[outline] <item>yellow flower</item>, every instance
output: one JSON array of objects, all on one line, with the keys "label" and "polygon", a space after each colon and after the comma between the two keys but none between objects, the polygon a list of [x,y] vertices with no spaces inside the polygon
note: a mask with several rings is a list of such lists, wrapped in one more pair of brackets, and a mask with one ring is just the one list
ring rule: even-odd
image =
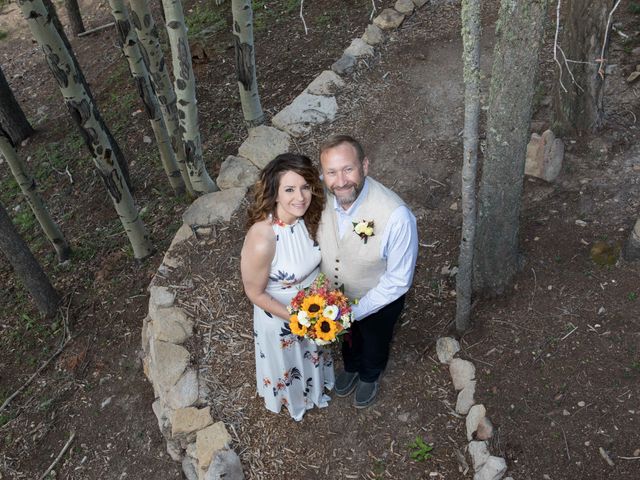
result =
[{"label": "yellow flower", "polygon": [[306,312],[310,318],[316,318],[320,317],[325,306],[325,302],[324,298],[318,295],[312,295],[305,298],[300,309]]},{"label": "yellow flower", "polygon": [[298,318],[298,316],[294,314],[295,315],[291,315],[290,320],[289,326],[292,333],[293,334],[299,336],[304,336],[307,332],[307,327],[300,324]]},{"label": "yellow flower", "polygon": [[372,236],[373,234],[373,228],[371,227],[366,227],[364,230],[364,234],[367,236]]},{"label": "yellow flower", "polygon": [[337,330],[337,326],[336,322],[325,317],[321,317],[317,322],[314,327],[315,332],[318,339],[326,341],[333,341],[336,337]]},{"label": "yellow flower", "polygon": [[354,229],[357,234],[364,234],[367,227],[366,223],[362,222],[356,225]]}]

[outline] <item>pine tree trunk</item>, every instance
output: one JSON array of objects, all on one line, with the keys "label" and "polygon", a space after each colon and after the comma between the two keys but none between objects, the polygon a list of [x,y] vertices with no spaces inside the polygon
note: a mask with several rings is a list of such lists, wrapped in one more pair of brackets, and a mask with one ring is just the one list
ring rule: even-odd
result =
[{"label": "pine tree trunk", "polygon": [[51,284],[47,276],[27,245],[17,232],[3,205],[0,202],[0,249],[14,269],[16,275],[25,286],[35,301],[37,308],[43,315],[50,316],[54,315],[60,302],[60,297]]},{"label": "pine tree trunk", "polygon": [[17,102],[9,85],[1,69],[0,70],[0,125],[8,134],[14,145],[19,145],[22,141],[31,136],[34,132],[18,102]]},{"label": "pine tree trunk", "polygon": [[150,82],[149,74],[139,46],[138,38],[132,26],[123,0],[108,0],[116,23],[116,27],[119,34],[123,53],[128,62],[129,68],[149,118],[159,150],[162,165],[176,195],[184,194],[185,188],[177,163],[175,155],[171,147],[169,136],[162,117],[159,104]]},{"label": "pine tree trunk", "polygon": [[640,260],[640,218],[638,218],[636,222],[633,230],[630,235],[624,250],[624,256],[627,260],[631,261]]},{"label": "pine tree trunk", "polygon": [[44,52],[48,64],[58,84],[64,100],[80,130],[82,136],[92,155],[97,170],[105,185],[131,243],[135,258],[140,259],[145,258],[154,252],[147,232],[139,216],[121,169],[116,159],[113,145],[102,122],[82,74],[77,68],[77,64],[67,46],[69,42],[62,38],[42,0],[19,0],[20,7],[36,40]]},{"label": "pine tree trunk", "polygon": [[69,246],[58,226],[50,215],[37,189],[37,185],[34,178],[27,172],[25,164],[20,159],[17,155],[6,132],[0,130],[0,153],[8,163],[14,177],[45,234],[52,244],[56,252],[59,261],[63,262],[68,259],[70,252]]},{"label": "pine tree trunk", "polygon": [[462,197],[462,207],[463,219],[458,267],[458,272],[456,278],[456,329],[460,334],[469,328],[471,304],[473,251],[476,225],[476,200],[475,193],[478,151],[478,128],[480,109],[480,40],[481,36],[480,5],[480,0],[463,0],[462,7],[463,66],[465,89],[465,108],[463,138]]},{"label": "pine tree trunk", "polygon": [[71,29],[73,34],[77,35],[85,31],[78,3],[78,0],[64,0],[64,4],[68,15]]},{"label": "pine tree trunk", "polygon": [[241,102],[245,123],[249,129],[264,123],[264,115],[261,107],[257,83],[253,32],[253,12],[250,0],[232,0],[233,32],[235,43],[236,71]]},{"label": "pine tree trunk", "polygon": [[152,84],[157,96],[166,127],[170,136],[171,145],[175,154],[185,187],[189,195],[196,196],[192,188],[186,163],[186,157],[178,115],[176,95],[166,67],[164,56],[159,41],[157,29],[150,10],[148,0],[130,0],[131,14],[131,20],[135,28],[140,42],[141,52],[145,58]]},{"label": "pine tree trunk", "polygon": [[494,53],[487,124],[487,146],[484,158],[479,192],[478,221],[474,250],[474,290],[494,295],[503,293],[520,267],[520,259],[518,245],[519,220],[526,148],[528,142],[535,80],[548,0],[502,0],[496,32],[497,40]]},{"label": "pine tree trunk", "polygon": [[192,187],[196,194],[210,193],[219,189],[210,177],[205,167],[203,156],[201,139],[199,129],[197,104],[195,92],[195,78],[193,73],[190,49],[185,24],[182,5],[180,0],[162,0],[163,7],[166,19],[166,27],[171,48],[175,90],[177,98],[177,106],[180,113],[179,118],[185,150],[185,159]]},{"label": "pine tree trunk", "polygon": [[559,44],[567,59],[581,63],[568,63],[576,83],[572,80],[563,56],[559,48],[557,55],[561,65],[561,77],[556,79],[554,105],[555,122],[554,129],[560,132],[585,131],[593,131],[601,126],[604,114],[603,105],[605,76],[599,74],[600,62],[595,61],[601,57],[603,45],[605,46],[605,59],[608,46],[609,31],[605,31],[609,12],[615,2],[611,0],[569,0],[566,14],[565,26]]}]

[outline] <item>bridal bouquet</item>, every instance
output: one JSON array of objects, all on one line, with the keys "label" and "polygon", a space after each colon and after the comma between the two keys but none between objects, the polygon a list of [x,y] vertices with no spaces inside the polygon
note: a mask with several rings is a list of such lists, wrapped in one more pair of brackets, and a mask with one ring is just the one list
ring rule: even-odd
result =
[{"label": "bridal bouquet", "polygon": [[310,339],[318,345],[326,345],[335,341],[350,327],[353,321],[353,315],[347,298],[341,290],[330,290],[328,279],[321,273],[310,286],[299,291],[297,295],[293,298],[288,309],[290,313],[289,325],[291,332],[295,335]]}]

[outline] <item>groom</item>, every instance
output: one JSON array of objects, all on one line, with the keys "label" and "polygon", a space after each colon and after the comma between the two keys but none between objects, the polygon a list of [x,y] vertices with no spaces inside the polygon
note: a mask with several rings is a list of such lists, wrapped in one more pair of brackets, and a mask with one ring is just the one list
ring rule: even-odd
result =
[{"label": "groom", "polygon": [[328,193],[318,232],[322,256],[321,270],[336,288],[343,284],[347,296],[352,300],[357,298],[359,302],[353,308],[355,320],[350,335],[346,337],[342,347],[344,369],[336,378],[335,389],[337,396],[346,396],[356,391],[353,403],[356,408],[365,408],[374,402],[379,386],[379,378],[387,363],[394,326],[403,309],[405,295],[412,282],[417,257],[418,243],[415,217],[399,196],[368,176],[369,161],[358,141],[348,135],[330,137],[320,148],[320,161],[324,184]]}]

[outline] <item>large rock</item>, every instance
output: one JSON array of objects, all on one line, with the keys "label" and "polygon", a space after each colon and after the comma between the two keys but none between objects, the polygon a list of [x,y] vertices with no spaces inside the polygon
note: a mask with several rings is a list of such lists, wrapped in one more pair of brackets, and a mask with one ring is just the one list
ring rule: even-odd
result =
[{"label": "large rock", "polygon": [[331,70],[325,70],[312,81],[306,89],[306,92],[315,95],[321,95],[332,96],[345,86],[345,82],[341,77]]},{"label": "large rock", "polygon": [[166,393],[165,398],[167,405],[173,409],[176,409],[188,407],[194,404],[199,399],[199,384],[198,375],[196,371],[192,369],[187,369],[173,387]]},{"label": "large rock", "polygon": [[342,57],[332,64],[331,69],[334,72],[339,75],[348,75],[352,73],[355,69],[357,62],[355,56],[343,54]]},{"label": "large rock", "polygon": [[350,55],[356,58],[372,56],[374,55],[374,48],[370,45],[360,38],[355,38],[357,39],[353,39],[349,47],[344,51],[344,55]]},{"label": "large rock", "polygon": [[172,306],[175,300],[175,293],[171,291],[168,287],[160,286],[151,286],[149,289],[150,296],[149,303],[149,310],[150,314],[158,308],[163,308]]},{"label": "large rock", "polygon": [[453,338],[449,337],[442,337],[437,340],[436,347],[436,353],[438,358],[441,363],[446,364],[450,364],[453,359],[455,354],[460,350],[460,345],[458,341]]},{"label": "large rock", "polygon": [[475,401],[474,397],[476,388],[476,380],[470,382],[459,392],[456,403],[455,411],[460,414],[465,415],[469,412],[470,408],[474,405]]},{"label": "large rock", "polygon": [[165,436],[169,437],[170,427],[170,419],[169,419],[171,412],[166,409],[162,403],[160,399],[156,399],[152,404],[152,410],[156,416],[158,424],[160,430]]},{"label": "large rock", "polygon": [[490,456],[486,461],[479,471],[474,474],[473,480],[499,480],[503,477],[506,472],[507,468],[506,461],[500,457]]},{"label": "large rock", "polygon": [[250,160],[255,166],[261,169],[278,155],[289,151],[291,146],[291,139],[288,134],[276,128],[262,125],[249,130],[248,138],[242,143],[238,150],[239,155]]},{"label": "large rock", "polygon": [[164,265],[172,268],[176,268],[182,264],[181,259],[176,256],[176,247],[188,239],[194,236],[194,232],[189,225],[183,224],[177,232],[172,241],[170,246],[167,251],[164,257],[163,262]]},{"label": "large rock", "polygon": [[182,458],[182,470],[187,480],[199,480],[197,471],[194,460],[187,455]]},{"label": "large rock", "polygon": [[212,460],[208,470],[203,480],[244,480],[244,476],[241,463],[239,457],[233,450],[228,449],[224,449],[217,452]]},{"label": "large rock", "polygon": [[413,13],[415,6],[412,0],[397,0],[394,6],[395,10],[404,15],[408,15],[412,13]]},{"label": "large rock", "polygon": [[490,456],[490,453],[486,441],[470,441],[468,448],[474,470],[474,471],[478,471],[486,462]]},{"label": "large rock", "polygon": [[630,261],[640,260],[640,218],[638,218],[626,244],[624,250],[624,258]]},{"label": "large rock", "polygon": [[525,166],[525,174],[539,178],[549,182],[554,181],[557,177],[561,170],[564,153],[564,144],[561,139],[557,139],[551,130],[546,130],[541,136],[536,133],[532,134],[531,139],[527,147],[526,161]]},{"label": "large rock", "polygon": [[211,225],[220,222],[228,222],[233,214],[240,206],[248,189],[241,187],[210,193],[202,196],[195,200],[192,204],[183,214],[183,221],[187,224],[193,227]]},{"label": "large rock", "polygon": [[153,339],[150,343],[150,352],[151,364],[150,366],[151,374],[155,384],[164,391],[168,391],[176,384],[189,364],[190,358],[189,352],[181,346]]},{"label": "large rock", "polygon": [[362,36],[362,40],[368,44],[374,46],[379,44],[384,41],[384,34],[382,30],[376,25],[372,23],[367,26],[365,32]]},{"label": "large rock", "polygon": [[470,441],[474,439],[473,435],[477,430],[478,426],[482,420],[486,415],[486,410],[483,404],[478,404],[471,407],[471,408],[466,418],[466,425],[467,439]]},{"label": "large rock", "polygon": [[470,362],[466,360],[455,358],[450,362],[450,373],[455,390],[461,390],[467,386],[471,381],[475,380],[475,366]]},{"label": "large rock", "polygon": [[202,429],[212,424],[213,420],[210,413],[210,407],[206,407],[201,409],[191,407],[174,410],[171,420],[172,430],[172,436],[183,434],[188,434]]},{"label": "large rock", "polygon": [[373,21],[373,23],[383,30],[390,30],[398,28],[404,20],[404,15],[393,9],[387,8],[382,11]]},{"label": "large rock", "polygon": [[153,319],[153,335],[155,339],[176,344],[181,344],[192,335],[194,323],[186,314],[182,309],[175,307],[159,308],[154,310],[154,314],[150,317]]},{"label": "large rock", "polygon": [[254,184],[257,180],[259,176],[259,171],[257,167],[246,158],[234,156],[228,156],[222,164],[220,170],[219,174],[216,180],[218,186],[221,190],[239,187],[248,187]]},{"label": "large rock", "polygon": [[489,440],[493,435],[493,427],[492,423],[489,418],[485,416],[479,422],[476,430],[476,434],[475,438],[479,440]]},{"label": "large rock", "polygon": [[227,448],[231,442],[231,438],[227,431],[223,422],[217,422],[197,432],[196,437],[196,455],[200,470],[207,470],[216,452],[223,449]]},{"label": "large rock", "polygon": [[313,126],[333,121],[337,112],[337,104],[335,97],[319,96],[304,92],[294,99],[292,103],[279,112],[272,120],[273,125],[285,131],[296,138],[305,135],[310,132]]}]

